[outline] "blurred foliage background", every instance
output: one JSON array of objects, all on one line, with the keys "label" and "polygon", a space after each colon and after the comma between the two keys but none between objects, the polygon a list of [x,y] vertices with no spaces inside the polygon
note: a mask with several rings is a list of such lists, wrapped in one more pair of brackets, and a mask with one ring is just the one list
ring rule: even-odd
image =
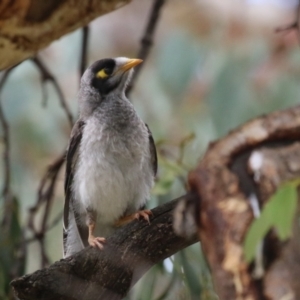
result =
[{"label": "blurred foliage background", "polygon": [[[145,62],[141,73],[131,95],[131,99],[139,114],[151,129],[158,148],[159,158],[159,171],[158,178],[149,207],[154,207],[181,195],[185,192],[185,179],[188,171],[194,167],[210,142],[242,123],[258,115],[291,106],[299,102],[300,86],[300,62],[299,43],[296,31],[275,33],[276,27],[293,22],[296,14],[296,1],[280,0],[228,0],[224,1],[198,0],[168,0],[164,6],[149,59]],[[13,70],[1,93],[2,105],[10,127],[11,150],[12,190],[15,196],[15,211],[10,234],[0,237],[0,299],[6,299],[8,292],[8,284],[13,273],[12,268],[18,268],[19,274],[33,272],[41,267],[41,253],[39,243],[35,241],[30,242],[31,232],[26,229],[29,209],[36,203],[38,186],[47,166],[55,160],[66,148],[71,128],[59,104],[57,93],[51,83],[41,84],[40,74],[33,62],[29,60],[22,63]],[[136,286],[127,298],[133,300],[176,299],[218,299],[213,290],[209,272],[198,243],[151,269]],[[140,41],[152,4],[151,0],[134,0],[132,3],[91,23],[88,56],[90,63],[101,58],[121,56],[135,57],[140,46]],[[59,39],[40,53],[40,57],[51,71],[59,83],[75,118],[78,110],[76,94],[79,86],[79,63],[82,29]],[[60,219],[46,233],[45,250],[50,262],[54,262],[62,257],[62,223]],[[63,169],[59,175],[54,200],[52,204],[48,225],[60,216],[64,202],[63,188],[64,174]],[[15,247],[22,235],[28,240],[23,262],[17,266],[13,263],[18,255]],[[0,207],[1,220],[3,217],[4,205],[1,200]],[[0,178],[4,177],[2,159],[0,165]],[[47,101],[43,100],[43,93],[47,93]],[[0,143],[0,151],[3,152],[3,143]]]}]

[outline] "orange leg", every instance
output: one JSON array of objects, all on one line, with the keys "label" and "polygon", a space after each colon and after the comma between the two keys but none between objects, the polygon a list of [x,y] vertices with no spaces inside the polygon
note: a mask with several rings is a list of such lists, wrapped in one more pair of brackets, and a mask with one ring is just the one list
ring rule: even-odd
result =
[{"label": "orange leg", "polygon": [[88,225],[89,231],[88,241],[89,245],[90,245],[95,248],[96,247],[98,247],[101,251],[103,248],[103,244],[106,241],[104,237],[96,237],[93,235],[95,227],[95,222],[91,221],[90,221]]},{"label": "orange leg", "polygon": [[142,218],[148,222],[149,225],[150,223],[149,216],[153,215],[152,214],[151,210],[142,210],[133,214],[120,218],[115,224],[115,226],[119,227],[125,225],[130,222],[136,219],[138,220],[141,218]]}]

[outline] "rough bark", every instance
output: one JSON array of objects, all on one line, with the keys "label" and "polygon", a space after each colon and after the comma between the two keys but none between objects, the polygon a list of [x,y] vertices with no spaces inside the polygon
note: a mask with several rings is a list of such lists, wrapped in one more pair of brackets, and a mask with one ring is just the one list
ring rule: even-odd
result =
[{"label": "rough bark", "polygon": [[49,0],[45,1],[37,0],[1,0],[0,5],[0,70],[10,67],[33,55],[53,41],[68,33],[89,23],[90,21],[99,16],[114,10],[122,6],[132,0],[89,0],[85,1],[75,0]]},{"label": "rough bark", "polygon": [[175,253],[180,250],[198,241],[198,239],[195,235],[189,239],[185,239],[177,236],[174,232],[173,227],[173,209],[182,197],[154,209],[150,225],[143,221],[135,221],[120,229],[112,236],[107,239],[104,250],[100,251],[90,247],[66,259],[60,260],[48,268],[37,271],[34,273],[14,280],[11,284],[17,297],[23,300],[36,300],[41,299],[45,300],[62,299],[67,300],[92,299],[120,299],[127,294],[129,290],[136,282],[150,267]]},{"label": "rough bark", "polygon": [[[263,275],[263,294],[268,299],[276,300],[287,299],[300,299],[300,286],[299,282],[300,274],[300,265],[299,261],[300,257],[300,229],[298,220],[299,216],[299,212],[294,224],[293,238],[285,243],[280,243],[273,232],[269,235],[265,241],[265,261],[267,266]],[[270,149],[265,147],[257,151],[263,158],[263,162],[259,170],[251,171],[257,175],[257,186],[261,201],[265,203],[276,190],[280,184],[286,181],[300,178],[300,143],[296,142],[289,145],[278,146]]]},{"label": "rough bark", "polygon": [[[203,249],[210,265],[216,290],[220,298],[224,300],[233,299],[266,299],[270,300],[289,299],[300,299],[300,258],[299,225],[295,225],[294,237],[284,244],[277,239],[275,232],[271,232],[264,242],[264,270],[259,279],[253,277],[253,265],[248,265],[244,259],[243,252],[243,243],[246,233],[253,218],[253,213],[250,205],[249,198],[254,195],[262,207],[282,182],[300,177],[300,115],[300,105],[287,110],[270,114],[253,120],[231,132],[224,138],[212,144],[196,169],[189,174],[189,182],[193,192],[198,194],[198,199],[201,199],[199,213],[199,235]],[[253,163],[253,152],[262,157],[261,162],[258,166]]]}]

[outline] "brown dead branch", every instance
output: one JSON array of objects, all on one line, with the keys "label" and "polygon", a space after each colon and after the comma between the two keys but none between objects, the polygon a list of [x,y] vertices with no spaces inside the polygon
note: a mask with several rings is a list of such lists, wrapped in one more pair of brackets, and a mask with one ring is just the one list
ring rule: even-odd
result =
[{"label": "brown dead branch", "polygon": [[[262,278],[264,283],[264,288],[263,293],[267,299],[278,300],[290,297],[290,299],[299,299],[300,295],[300,286],[299,282],[300,270],[299,260],[300,254],[300,228],[297,221],[294,226],[293,238],[286,243],[282,243],[276,238],[274,233],[266,238],[265,243],[265,263],[266,267]],[[257,186],[261,201],[266,202],[269,198],[276,190],[280,183],[300,177],[300,141],[272,148],[266,147],[256,150],[254,155],[261,155],[263,162],[259,170],[252,171],[256,178]]]},{"label": "brown dead branch", "polygon": [[[206,154],[197,167],[189,176],[189,182],[193,192],[198,194],[201,199],[199,214],[199,234],[202,246],[211,268],[216,290],[220,298],[225,300],[230,299],[259,299],[278,300],[292,292],[293,298],[288,299],[300,299],[300,287],[295,276],[300,274],[300,248],[296,236],[287,243],[281,243],[276,237],[270,240],[266,239],[264,249],[273,248],[273,256],[265,253],[264,272],[258,280],[253,276],[252,267],[247,264],[243,255],[243,243],[246,233],[253,218],[253,214],[250,203],[251,194],[257,197],[260,207],[264,204],[281,183],[300,176],[300,167],[299,163],[300,151],[299,143],[300,137],[300,106],[261,117],[249,122],[233,131],[223,139],[211,144]],[[258,171],[251,158],[254,151],[263,157]],[[280,270],[286,271],[280,274]]]},{"label": "brown dead branch", "polygon": [[34,0],[22,1],[24,0],[6,0],[0,2],[0,25],[1,29],[0,38],[0,68],[1,70],[12,66],[25,59],[32,56],[55,40],[68,33],[78,28],[85,26],[92,20],[101,15],[105,14],[118,8],[131,1],[129,0],[106,0],[90,1],[68,0],[50,0],[46,1]]}]

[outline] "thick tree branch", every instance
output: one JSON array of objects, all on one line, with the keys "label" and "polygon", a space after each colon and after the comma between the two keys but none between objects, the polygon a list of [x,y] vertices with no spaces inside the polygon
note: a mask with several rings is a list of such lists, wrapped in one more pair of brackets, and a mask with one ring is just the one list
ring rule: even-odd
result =
[{"label": "thick tree branch", "polygon": [[[300,227],[297,219],[294,224],[293,237],[284,243],[280,242],[276,237],[276,232],[270,233],[264,241],[265,247],[265,257],[263,261],[262,270],[260,279],[264,281],[262,293],[269,299],[276,300],[288,298],[288,295],[294,295],[294,299],[300,299],[300,286],[299,282],[300,270],[299,260],[300,256]],[[252,153],[252,161],[254,156],[262,158],[260,166],[249,165],[255,180],[261,201],[267,202],[270,197],[276,190],[280,184],[289,180],[293,180],[300,177],[300,165],[299,161],[300,153],[300,143],[296,142],[287,145],[277,146],[273,148],[267,147],[263,147]]]},{"label": "thick tree branch", "polygon": [[[279,293],[281,289],[275,289],[268,280],[272,268],[278,263],[282,269],[289,270],[288,260],[280,259],[280,253],[293,253],[293,274],[300,274],[300,262],[299,245],[296,251],[289,251],[289,243],[283,244],[275,237],[276,243],[267,240],[265,244],[275,251],[270,262],[270,255],[266,256],[264,260],[266,271],[259,281],[252,274],[251,266],[245,261],[243,253],[243,244],[246,233],[253,218],[253,212],[250,204],[253,197],[257,199],[259,206],[263,206],[272,194],[283,181],[299,177],[300,173],[299,159],[300,155],[298,142],[300,138],[300,106],[296,107],[257,118],[236,129],[220,140],[211,144],[206,154],[199,164],[196,170],[190,173],[189,182],[193,190],[201,199],[199,214],[199,234],[203,249],[210,265],[217,293],[220,299],[268,299],[277,300],[282,299],[287,293]],[[295,281],[288,282],[292,276],[285,275],[285,284],[297,299],[300,297],[300,285],[295,289]],[[253,151],[258,155],[265,154],[257,161],[253,162]],[[273,166],[263,167],[268,161],[268,157],[273,159]],[[258,164],[260,168],[260,176],[256,175]],[[298,244],[292,239],[292,245]],[[277,267],[276,275],[280,274]],[[284,277],[276,276],[282,280]],[[268,156],[265,152],[269,149]]]},{"label": "thick tree branch", "polygon": [[66,259],[60,260],[48,268],[37,271],[34,273],[14,280],[11,284],[17,296],[23,300],[28,300],[41,299],[45,300],[60,299],[68,300],[81,299],[97,300],[102,299],[121,299],[127,294],[129,290],[142,276],[150,267],[186,247],[198,241],[198,238],[194,236],[188,240],[180,237],[175,234],[173,228],[173,210],[178,202],[183,196],[154,209],[150,225],[143,221],[134,221],[117,231],[113,236],[109,237],[103,251],[98,250],[90,247]]},{"label": "thick tree branch", "polygon": [[99,16],[114,10],[131,1],[129,0],[105,0],[91,1],[69,0],[50,0],[46,1],[34,0],[7,0],[0,3],[0,25],[1,29],[0,38],[0,69],[5,69],[33,55],[43,48],[62,36],[76,29],[87,25],[90,21]]}]

